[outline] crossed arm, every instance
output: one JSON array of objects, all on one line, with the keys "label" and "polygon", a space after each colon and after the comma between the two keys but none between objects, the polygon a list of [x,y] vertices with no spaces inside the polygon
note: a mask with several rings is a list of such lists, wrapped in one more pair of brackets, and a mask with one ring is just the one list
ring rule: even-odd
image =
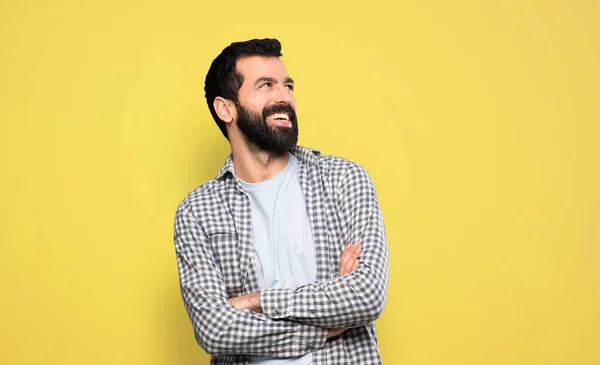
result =
[{"label": "crossed arm", "polygon": [[[341,277],[350,274],[358,268],[359,264],[359,257],[362,252],[359,241],[346,245],[340,258],[338,275]],[[244,309],[253,311],[257,313],[263,313],[260,301],[260,293],[257,292],[229,299],[229,304],[240,309]],[[348,328],[345,327],[338,327],[334,328],[329,328],[328,331],[327,338],[335,337],[343,332]]]},{"label": "crossed arm", "polygon": [[388,268],[387,243],[381,215],[372,182],[364,170],[358,167],[350,169],[338,193],[340,197],[337,206],[340,226],[345,233],[341,239],[351,242],[359,241],[360,245],[347,246],[342,253],[339,264],[339,276],[328,280],[313,282],[294,289],[271,289],[228,300],[222,271],[214,260],[201,228],[189,205],[184,201],[180,206],[177,214],[175,239],[180,276],[182,295],[200,345],[210,354],[233,354],[278,357],[291,357],[300,356],[323,347],[327,338],[338,335],[346,328],[363,325],[377,319],[382,312],[386,297]]},{"label": "crossed arm", "polygon": [[337,190],[335,207],[342,237],[347,242],[359,242],[362,249],[359,265],[351,273],[326,280],[312,282],[294,289],[281,288],[264,290],[254,297],[254,309],[260,310],[270,318],[280,320],[285,319],[326,328],[342,328],[359,326],[372,322],[380,316],[384,308],[387,291],[388,269],[389,265],[386,234],[373,183],[364,169],[357,165],[351,165],[348,169]]}]

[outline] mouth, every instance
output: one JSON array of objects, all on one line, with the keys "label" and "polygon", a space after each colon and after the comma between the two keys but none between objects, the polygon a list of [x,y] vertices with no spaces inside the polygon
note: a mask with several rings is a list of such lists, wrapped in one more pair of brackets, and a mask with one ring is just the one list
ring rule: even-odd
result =
[{"label": "mouth", "polygon": [[277,126],[287,127],[291,127],[291,119],[289,114],[287,113],[274,113],[266,117],[267,124],[271,124]]}]

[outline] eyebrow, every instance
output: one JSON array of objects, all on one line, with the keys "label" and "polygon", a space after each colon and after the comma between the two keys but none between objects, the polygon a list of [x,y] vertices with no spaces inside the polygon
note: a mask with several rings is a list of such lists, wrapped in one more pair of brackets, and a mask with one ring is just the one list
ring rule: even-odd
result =
[{"label": "eyebrow", "polygon": [[[264,82],[268,82],[275,83],[278,81],[274,78],[270,77],[261,77],[257,79],[254,84],[255,87]],[[290,77],[286,77],[285,81],[284,79],[284,84],[294,84],[294,82],[292,78]]]}]

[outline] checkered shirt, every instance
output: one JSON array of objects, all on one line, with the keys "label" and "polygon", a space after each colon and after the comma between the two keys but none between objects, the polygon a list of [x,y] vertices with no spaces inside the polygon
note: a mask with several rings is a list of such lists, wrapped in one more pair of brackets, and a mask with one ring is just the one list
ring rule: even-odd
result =
[{"label": "checkered shirt", "polygon": [[[259,291],[255,272],[250,201],[236,178],[231,154],[215,178],[189,193],[178,207],[175,220],[175,245],[183,300],[194,328],[196,338],[201,347],[212,356],[211,364],[248,364],[250,355],[282,358],[302,356],[312,351],[314,364],[381,364],[374,322],[382,313],[386,300],[389,266],[386,234],[379,205],[372,180],[362,166],[341,158],[321,155],[319,151],[297,146],[291,152],[299,159],[299,180],[304,196],[314,238],[318,280],[294,289],[266,289],[259,293],[263,313],[242,310],[228,304],[229,298]],[[363,250],[358,267],[353,273],[340,277],[338,273],[340,256],[345,245],[358,240]],[[327,328],[350,328],[338,336],[327,339]]]}]

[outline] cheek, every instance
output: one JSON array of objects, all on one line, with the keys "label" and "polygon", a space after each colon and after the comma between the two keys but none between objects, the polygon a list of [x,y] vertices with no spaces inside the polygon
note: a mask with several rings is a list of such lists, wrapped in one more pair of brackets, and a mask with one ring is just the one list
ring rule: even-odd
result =
[{"label": "cheek", "polygon": [[268,105],[269,99],[264,97],[254,97],[256,98],[252,98],[245,104],[255,112],[262,113],[262,110]]},{"label": "cheek", "polygon": [[259,107],[262,111],[262,107],[266,102],[265,96],[255,92],[244,92],[243,93],[241,89],[238,95],[238,100],[241,105],[248,109],[256,110]]}]

